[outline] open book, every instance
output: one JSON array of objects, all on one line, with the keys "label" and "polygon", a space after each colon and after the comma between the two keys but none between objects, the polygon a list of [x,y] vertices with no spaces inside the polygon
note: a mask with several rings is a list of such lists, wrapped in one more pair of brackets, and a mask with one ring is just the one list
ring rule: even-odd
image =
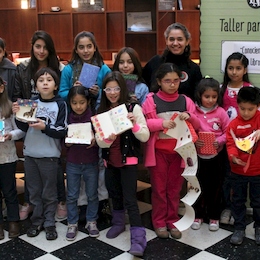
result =
[{"label": "open book", "polygon": [[78,80],[80,81],[83,86],[87,88],[91,88],[92,86],[96,84],[97,78],[100,68],[100,67],[91,64],[85,63],[84,63],[82,67],[82,69]]},{"label": "open book", "polygon": [[125,103],[121,105],[116,107],[108,111],[91,117],[91,120],[95,129],[95,130],[98,135],[100,139],[108,138],[112,133],[116,134],[120,134],[133,127],[132,121],[127,118],[128,112],[127,107],[126,109]]},{"label": "open book", "polygon": [[91,141],[93,138],[94,137],[90,122],[86,122],[88,123],[81,123],[69,124],[68,127],[68,132],[67,136],[65,140],[65,143],[82,144],[91,144]]},{"label": "open book", "polygon": [[36,122],[37,120],[36,118],[36,114],[38,102],[34,100],[26,99],[18,99],[17,102],[20,108],[18,112],[16,114],[16,119],[23,122]]},{"label": "open book", "polygon": [[211,132],[199,132],[198,135],[199,135],[199,139],[204,141],[204,146],[198,149],[198,150],[200,154],[209,155],[217,154],[217,150],[214,146],[213,144],[216,138],[215,139],[215,134]]},{"label": "open book", "polygon": [[5,127],[4,120],[0,119],[0,142],[4,142],[5,140],[4,136],[5,134]]}]

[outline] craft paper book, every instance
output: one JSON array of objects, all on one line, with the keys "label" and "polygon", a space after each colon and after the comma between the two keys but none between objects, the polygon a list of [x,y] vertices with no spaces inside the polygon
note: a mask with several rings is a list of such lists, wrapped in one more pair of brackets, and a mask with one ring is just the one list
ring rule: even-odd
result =
[{"label": "craft paper book", "polygon": [[214,146],[213,144],[215,140],[215,134],[211,132],[199,132],[198,135],[199,135],[199,139],[204,141],[204,147],[203,145],[200,149],[199,147],[198,150],[201,154],[210,155],[217,154],[217,150]]},{"label": "craft paper book", "polygon": [[135,94],[135,90],[138,78],[138,76],[134,74],[122,74],[126,82],[126,85],[130,96]]},{"label": "craft paper book", "polygon": [[83,86],[87,88],[91,88],[92,86],[96,84],[97,78],[100,68],[100,67],[91,64],[85,63],[84,63],[82,67],[81,74],[80,72],[79,80]]},{"label": "craft paper book", "polygon": [[36,114],[38,102],[34,100],[26,99],[18,99],[17,102],[20,108],[18,112],[16,112],[16,119],[23,122],[35,122],[37,121]]},{"label": "craft paper book", "polygon": [[68,132],[67,136],[65,140],[65,143],[82,144],[91,144],[91,141],[93,138],[94,137],[90,122],[86,122],[88,123],[81,123],[69,124],[68,127]]},{"label": "craft paper book", "polygon": [[120,134],[125,131],[132,128],[133,126],[132,121],[127,118],[128,112],[126,107],[124,103],[121,105],[116,107],[108,111],[91,117],[91,120],[95,129],[95,130],[98,135],[100,139],[108,138],[112,133],[116,134]]}]

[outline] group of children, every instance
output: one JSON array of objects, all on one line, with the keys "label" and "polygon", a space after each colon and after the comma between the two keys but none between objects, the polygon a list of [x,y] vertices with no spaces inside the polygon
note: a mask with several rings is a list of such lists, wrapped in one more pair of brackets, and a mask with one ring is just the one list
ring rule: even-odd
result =
[{"label": "group of children", "polygon": [[[71,60],[61,73],[61,83],[56,72],[48,67],[39,68],[34,77],[36,96],[38,102],[37,121],[29,124],[15,120],[11,112],[16,113],[19,108],[16,103],[11,104],[7,96],[7,90],[4,83],[0,81],[0,94],[1,120],[5,121],[6,136],[1,144],[0,188],[5,198],[7,209],[7,220],[9,224],[9,237],[19,236],[18,222],[19,218],[17,197],[15,185],[15,163],[16,159],[14,141],[25,135],[23,152],[25,159],[24,165],[30,200],[34,207],[31,219],[32,224],[26,233],[30,237],[35,237],[45,228],[46,240],[54,240],[58,236],[55,226],[55,212],[57,205],[57,175],[62,145],[66,151],[66,160],[68,225],[66,239],[70,241],[76,239],[78,228],[78,201],[82,178],[84,181],[88,204],[86,214],[86,229],[91,237],[99,237],[99,231],[97,227],[98,209],[98,188],[100,163],[105,165],[105,184],[112,202],[112,226],[107,233],[107,238],[115,238],[125,230],[125,210],[129,216],[131,239],[130,253],[137,256],[142,256],[146,247],[146,233],[141,221],[136,198],[137,174],[137,166],[141,148],[140,143],[144,143],[144,164],[151,172],[152,198],[152,221],[157,237],[164,238],[172,237],[178,239],[183,235],[173,224],[179,219],[178,210],[181,190],[183,182],[183,166],[182,157],[174,151],[176,140],[165,134],[163,130],[177,127],[171,117],[177,111],[180,119],[190,122],[197,132],[213,132],[215,136],[214,147],[218,153],[205,156],[199,150],[204,144],[199,138],[195,144],[198,149],[198,173],[202,194],[194,206],[196,215],[192,228],[199,229],[205,218],[209,218],[209,230],[214,231],[218,230],[221,210],[222,188],[225,177],[230,184],[229,194],[232,194],[231,212],[235,220],[235,230],[230,242],[237,245],[242,243],[245,232],[245,204],[247,196],[247,184],[250,183],[250,195],[256,234],[256,243],[260,245],[260,211],[258,171],[258,159],[259,149],[256,143],[260,137],[259,114],[260,95],[258,89],[250,85],[247,72],[248,59],[242,54],[236,52],[228,58],[222,88],[216,80],[207,76],[200,81],[195,94],[195,102],[190,98],[178,92],[182,74],[178,67],[172,63],[162,63],[155,74],[156,82],[153,93],[149,93],[148,89],[141,77],[141,64],[135,51],[128,47],[119,51],[112,72],[104,63],[95,41],[94,35],[89,32],[81,32],[75,38],[73,54]],[[97,134],[93,137],[90,145],[66,144],[65,140],[68,124],[90,122],[91,115],[107,111],[124,103],[128,110],[128,118],[133,122],[133,128],[119,135],[112,134],[104,139]],[[78,79],[84,61],[100,67],[96,85],[87,90]],[[236,148],[231,132],[239,139],[254,133],[255,144],[251,152],[245,153]],[[135,92],[130,96],[123,74],[136,74],[138,78],[135,87]],[[0,239],[4,237],[3,226],[3,217],[0,210]],[[229,158],[231,170],[223,167]]]}]

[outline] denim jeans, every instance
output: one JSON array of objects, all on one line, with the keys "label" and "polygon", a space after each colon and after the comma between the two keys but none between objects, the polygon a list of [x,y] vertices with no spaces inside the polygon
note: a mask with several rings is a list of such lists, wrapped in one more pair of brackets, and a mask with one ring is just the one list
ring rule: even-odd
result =
[{"label": "denim jeans", "polygon": [[79,218],[78,213],[77,201],[79,197],[80,190],[81,176],[82,176],[85,183],[85,189],[88,200],[88,204],[86,214],[86,221],[96,221],[97,217],[99,203],[98,196],[98,175],[99,171],[98,166],[98,161],[94,163],[84,164],[76,164],[68,162],[66,166],[67,186],[67,207],[68,213],[67,218],[69,224],[76,224]]},{"label": "denim jeans", "polygon": [[[2,191],[5,201],[7,209],[7,221],[19,221],[19,207],[17,195],[16,184],[15,176],[16,166],[16,162],[12,162],[14,163],[10,163],[0,164],[0,192]],[[2,207],[2,200],[1,198],[0,207],[0,224],[4,223],[3,222]]]}]

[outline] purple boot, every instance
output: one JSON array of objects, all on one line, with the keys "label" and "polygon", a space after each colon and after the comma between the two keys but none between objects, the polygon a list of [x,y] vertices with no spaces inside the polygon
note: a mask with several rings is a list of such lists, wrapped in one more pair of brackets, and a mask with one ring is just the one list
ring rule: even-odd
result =
[{"label": "purple boot", "polygon": [[132,227],[130,228],[131,236],[131,247],[129,251],[129,253],[135,256],[143,256],[143,254],[147,244],[146,237],[146,232],[144,227]]},{"label": "purple boot", "polygon": [[125,210],[113,210],[112,215],[112,226],[108,231],[106,235],[107,238],[114,238],[118,236],[120,234],[125,231]]}]

